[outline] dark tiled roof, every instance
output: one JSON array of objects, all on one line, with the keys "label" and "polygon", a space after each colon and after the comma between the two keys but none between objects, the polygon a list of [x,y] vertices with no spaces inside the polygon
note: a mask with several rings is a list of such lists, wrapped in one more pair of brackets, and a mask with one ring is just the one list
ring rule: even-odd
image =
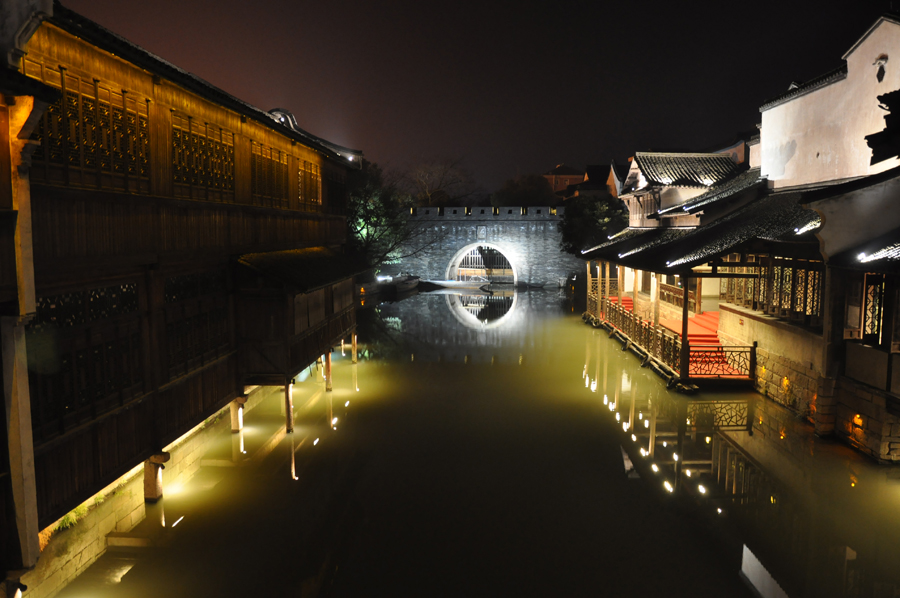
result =
[{"label": "dark tiled roof", "polygon": [[814,257],[818,250],[818,243],[810,232],[810,227],[819,221],[818,214],[799,205],[800,193],[772,195],[747,205],[709,224],[692,229],[661,228],[657,229],[627,229],[635,232],[588,251],[584,255],[584,259],[608,259],[639,269],[660,272],[680,272],[705,263],[734,249],[758,241],[789,245],[793,251]]},{"label": "dark tiled roof", "polygon": [[365,271],[368,267],[354,256],[344,255],[324,247],[309,248],[260,253],[245,254],[238,258],[238,263],[248,267],[264,275],[280,281],[289,288],[299,292],[307,292],[355,275]]},{"label": "dark tiled roof", "polygon": [[616,256],[624,247],[634,247],[650,238],[649,236],[658,234],[663,229],[658,228],[627,228],[612,236],[605,242],[589,249],[584,250],[582,253],[586,259],[594,259],[601,254],[607,255],[606,249],[616,246],[616,251],[610,253]]},{"label": "dark tiled roof", "polygon": [[626,162],[622,164],[618,164],[614,159],[611,163],[611,167],[615,174],[616,178],[622,181],[626,178],[631,165],[630,161],[626,161]]},{"label": "dark tiled roof", "polygon": [[600,183],[605,185],[609,177],[611,165],[587,165],[585,170],[588,181],[595,184]]},{"label": "dark tiled roof", "polygon": [[817,250],[818,243],[809,232],[809,226],[819,221],[818,213],[801,207],[799,193],[771,194],[707,225],[694,229],[681,246],[674,248],[667,263],[669,268],[683,269],[702,264],[743,244],[756,240],[772,242],[792,242],[796,244],[809,243]]},{"label": "dark tiled roof", "polygon": [[342,147],[298,128],[292,128],[282,124],[265,111],[241,100],[214,86],[196,75],[184,70],[138,46],[85,17],[60,4],[59,0],[55,0],[52,18],[46,19],[54,25],[100,48],[116,55],[148,71],[173,82],[188,90],[252,119],[288,137],[310,146],[335,159],[341,154],[350,154],[361,155],[360,151]]},{"label": "dark tiled roof", "polygon": [[584,175],[584,171],[564,164],[559,164],[553,169],[543,174],[546,176],[551,175],[571,176],[574,175]]},{"label": "dark tiled roof", "polygon": [[871,272],[900,273],[900,229],[895,229],[876,238],[844,251],[832,257],[829,261],[829,265]]},{"label": "dark tiled roof", "polygon": [[703,194],[678,205],[672,206],[659,211],[658,216],[674,216],[686,214],[693,214],[715,203],[734,198],[750,188],[766,185],[766,180],[760,177],[760,168],[757,167],[744,172]]},{"label": "dark tiled roof", "polygon": [[798,85],[792,85],[788,91],[766,101],[760,108],[760,112],[764,111],[791,100],[826,86],[843,79],[847,77],[847,65],[845,61],[841,66],[819,76]]},{"label": "dark tiled roof", "polygon": [[690,187],[708,187],[724,181],[734,175],[739,167],[726,154],[676,153],[660,153],[638,152],[634,157],[643,175],[651,184]]}]

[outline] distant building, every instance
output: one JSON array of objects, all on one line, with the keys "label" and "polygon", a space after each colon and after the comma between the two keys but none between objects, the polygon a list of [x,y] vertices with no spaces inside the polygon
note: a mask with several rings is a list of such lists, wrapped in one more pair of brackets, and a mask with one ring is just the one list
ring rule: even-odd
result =
[{"label": "distant building", "polygon": [[569,185],[578,183],[584,181],[585,171],[563,164],[559,164],[553,169],[543,174],[550,184],[554,193],[565,192]]}]

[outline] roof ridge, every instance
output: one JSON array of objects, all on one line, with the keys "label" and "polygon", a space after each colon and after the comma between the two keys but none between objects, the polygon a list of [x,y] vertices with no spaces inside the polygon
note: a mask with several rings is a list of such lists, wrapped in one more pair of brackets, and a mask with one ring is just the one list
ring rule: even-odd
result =
[{"label": "roof ridge", "polygon": [[[54,0],[53,16],[45,20],[65,31],[118,56],[124,60],[148,71],[162,76],[190,91],[241,113],[280,133],[317,147],[333,157],[341,155],[335,148],[344,149],[347,153],[362,154],[362,151],[343,147],[308,132],[298,127],[294,128],[282,124],[266,111],[243,100],[216,86],[199,76],[176,65],[66,6],[58,0]],[[123,44],[143,58],[146,63],[121,55],[117,49],[106,47],[105,41],[110,44]],[[103,40],[104,36],[113,40]]]}]

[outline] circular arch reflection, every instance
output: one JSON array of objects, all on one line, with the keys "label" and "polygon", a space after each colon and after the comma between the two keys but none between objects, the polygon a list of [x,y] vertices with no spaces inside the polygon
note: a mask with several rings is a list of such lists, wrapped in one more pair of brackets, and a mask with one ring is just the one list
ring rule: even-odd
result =
[{"label": "circular arch reflection", "polygon": [[513,290],[497,293],[492,295],[456,293],[446,295],[446,299],[449,310],[456,320],[468,328],[482,330],[497,328],[509,321],[515,310],[518,302],[518,293]]}]

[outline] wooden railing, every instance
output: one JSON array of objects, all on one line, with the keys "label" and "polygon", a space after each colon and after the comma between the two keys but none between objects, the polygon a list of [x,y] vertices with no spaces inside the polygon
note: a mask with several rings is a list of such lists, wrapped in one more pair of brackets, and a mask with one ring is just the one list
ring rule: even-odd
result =
[{"label": "wooden railing", "polygon": [[698,345],[690,347],[690,377],[715,378],[728,378],[737,379],[750,378],[755,373],[756,365],[756,344],[752,346],[710,346]]},{"label": "wooden railing", "polygon": [[[660,284],[660,300],[664,302],[680,308],[684,306],[684,289],[672,285],[664,284]],[[696,297],[694,291],[688,291],[688,307],[689,311],[696,313]]]},{"label": "wooden railing", "polygon": [[679,338],[662,327],[646,322],[632,312],[613,302],[607,298],[600,300],[603,315],[601,318],[609,323],[629,338],[631,342],[645,350],[648,354],[667,366],[677,373],[679,372],[679,359],[681,348],[681,342]]}]

